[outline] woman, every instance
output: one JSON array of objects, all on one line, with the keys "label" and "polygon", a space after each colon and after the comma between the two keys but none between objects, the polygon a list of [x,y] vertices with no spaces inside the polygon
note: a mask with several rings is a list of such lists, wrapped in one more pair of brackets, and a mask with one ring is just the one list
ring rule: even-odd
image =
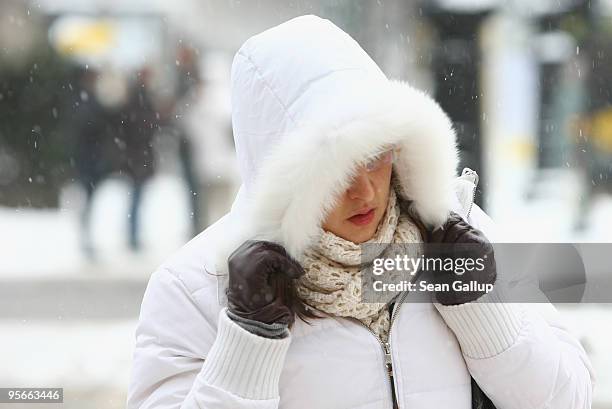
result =
[{"label": "woman", "polygon": [[[456,179],[457,153],[451,121],[432,99],[402,82],[390,81],[354,40],[329,21],[311,15],[298,17],[250,38],[236,54],[232,68],[233,127],[243,183],[231,212],[190,242],[152,275],[142,305],[127,407],[131,408],[466,408],[493,404],[499,408],[582,408],[591,406],[590,364],[582,347],[555,319],[551,305],[543,316],[530,305],[503,304],[500,293],[436,294],[436,302],[401,303],[412,294],[404,293],[392,303],[360,303],[359,276],[360,244],[412,243],[418,257],[419,243],[478,243],[488,252],[493,235],[491,220],[472,202],[477,176],[469,170]],[[495,282],[495,264],[489,262],[478,281]],[[472,302],[489,296],[492,303]],[[436,274],[437,281],[449,278]]]}]

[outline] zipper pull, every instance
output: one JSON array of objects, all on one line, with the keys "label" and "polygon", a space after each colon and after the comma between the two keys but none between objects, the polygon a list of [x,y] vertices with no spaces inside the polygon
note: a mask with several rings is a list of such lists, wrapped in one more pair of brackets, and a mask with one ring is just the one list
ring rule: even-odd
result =
[{"label": "zipper pull", "polygon": [[465,167],[462,171],[461,177],[469,180],[475,185],[477,186],[479,182],[479,176],[477,172],[467,167]]},{"label": "zipper pull", "polygon": [[384,345],[385,359],[385,366],[389,375],[392,376],[393,370],[392,365],[391,352],[390,347],[390,343],[386,342],[382,345]]},{"label": "zipper pull", "polygon": [[471,197],[463,197],[463,201],[469,201],[469,206],[464,218],[467,220],[469,217],[472,209],[476,194],[477,187],[479,182],[479,176],[477,172],[471,169],[466,167],[464,168],[460,177],[462,179],[470,181],[473,184]]}]

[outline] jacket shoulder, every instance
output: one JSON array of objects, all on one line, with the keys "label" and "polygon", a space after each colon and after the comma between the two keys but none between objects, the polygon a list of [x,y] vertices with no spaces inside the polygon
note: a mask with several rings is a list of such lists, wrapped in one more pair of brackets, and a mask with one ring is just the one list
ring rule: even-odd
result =
[{"label": "jacket shoulder", "polygon": [[[187,394],[195,376],[201,369],[203,362],[215,340],[218,326],[218,317],[222,307],[218,305],[216,291],[217,286],[215,277],[206,273],[210,263],[209,259],[215,252],[215,239],[222,224],[218,222],[193,239],[171,256],[153,272],[147,285],[141,305],[139,318],[135,333],[135,346],[133,354],[132,372],[128,393],[128,407],[158,407],[162,400],[166,403],[175,400],[178,408],[181,393]],[[170,387],[174,388],[169,394],[164,392]],[[184,389],[179,394],[176,388]]]},{"label": "jacket shoulder", "polygon": [[156,343],[173,344],[179,338],[183,347],[193,355],[196,351],[203,354],[207,348],[201,349],[207,345],[212,345],[216,328],[218,315],[221,308],[217,300],[217,278],[211,266],[211,261],[215,253],[215,240],[225,223],[223,218],[182,247],[172,255],[153,272],[146,287],[141,307],[137,335],[140,343],[146,343],[147,338],[152,337]]},{"label": "jacket shoulder", "polygon": [[207,293],[214,294],[216,300],[216,291],[218,279],[218,274],[216,270],[215,264],[218,258],[218,244],[221,240],[224,232],[228,223],[228,215],[226,215],[191,240],[170,256],[158,267],[157,271],[165,271],[176,278],[186,289],[189,293],[193,295],[197,293]]}]

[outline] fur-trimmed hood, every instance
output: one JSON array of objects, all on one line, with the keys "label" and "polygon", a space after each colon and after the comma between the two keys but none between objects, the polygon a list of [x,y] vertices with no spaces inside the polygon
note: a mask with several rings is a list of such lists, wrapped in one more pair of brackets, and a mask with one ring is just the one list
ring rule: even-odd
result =
[{"label": "fur-trimmed hood", "polygon": [[452,207],[458,160],[455,133],[450,119],[432,98],[402,81],[388,79],[375,63],[351,37],[328,20],[312,15],[305,15],[290,20],[247,39],[235,56],[232,67],[232,125],[243,184],[231,212],[237,221],[224,258],[248,237],[269,240],[282,244],[292,256],[299,260],[304,251],[320,234],[322,221],[341,193],[346,189],[356,166],[393,144],[402,148],[393,169],[401,185],[400,197],[411,202],[412,209],[428,227],[438,226],[446,220]]}]

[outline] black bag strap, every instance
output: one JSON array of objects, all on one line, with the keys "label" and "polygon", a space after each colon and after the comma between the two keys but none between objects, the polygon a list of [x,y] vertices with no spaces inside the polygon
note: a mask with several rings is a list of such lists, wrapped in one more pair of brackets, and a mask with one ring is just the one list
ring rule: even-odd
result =
[{"label": "black bag strap", "polygon": [[473,378],[471,378],[472,394],[472,408],[475,409],[497,409],[492,402],[481,389]]}]

